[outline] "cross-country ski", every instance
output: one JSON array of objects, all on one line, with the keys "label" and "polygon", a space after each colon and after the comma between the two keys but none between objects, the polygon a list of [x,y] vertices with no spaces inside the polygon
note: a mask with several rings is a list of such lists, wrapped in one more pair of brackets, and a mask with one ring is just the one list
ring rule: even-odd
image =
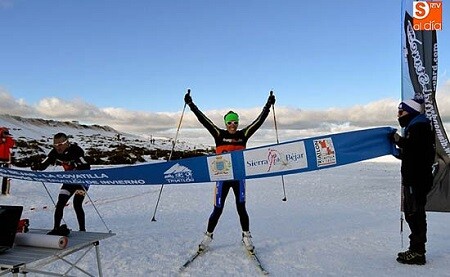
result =
[{"label": "cross-country ski", "polygon": [[263,274],[265,275],[269,275],[269,273],[264,267],[256,253],[256,250],[254,249],[252,250],[248,250],[244,245],[244,249],[247,255],[251,260],[259,271]]},{"label": "cross-country ski", "polygon": [[186,261],[179,269],[180,271],[184,271],[190,264],[200,256],[206,252],[208,250],[202,250],[198,249],[195,253],[190,256]]}]

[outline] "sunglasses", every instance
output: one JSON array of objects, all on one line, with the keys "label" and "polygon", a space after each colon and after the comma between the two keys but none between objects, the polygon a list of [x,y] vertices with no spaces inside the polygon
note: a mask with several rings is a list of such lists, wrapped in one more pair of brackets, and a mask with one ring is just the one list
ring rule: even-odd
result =
[{"label": "sunglasses", "polygon": [[63,145],[67,143],[69,141],[67,140],[64,141],[59,143],[54,143],[53,145],[54,147],[58,147]]},{"label": "sunglasses", "polygon": [[230,124],[238,125],[239,122],[237,121],[229,121],[225,123],[228,125],[232,125]]},{"label": "sunglasses", "polygon": [[406,112],[403,110],[398,110],[398,115],[401,116]]}]

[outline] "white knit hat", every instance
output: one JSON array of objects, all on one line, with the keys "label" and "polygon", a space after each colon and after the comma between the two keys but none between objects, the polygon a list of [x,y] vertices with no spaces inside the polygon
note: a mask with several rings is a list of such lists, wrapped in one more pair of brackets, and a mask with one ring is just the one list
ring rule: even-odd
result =
[{"label": "white knit hat", "polygon": [[421,99],[407,99],[399,104],[398,109],[406,111],[411,114],[417,113],[419,114],[423,113],[424,109],[423,100]]}]

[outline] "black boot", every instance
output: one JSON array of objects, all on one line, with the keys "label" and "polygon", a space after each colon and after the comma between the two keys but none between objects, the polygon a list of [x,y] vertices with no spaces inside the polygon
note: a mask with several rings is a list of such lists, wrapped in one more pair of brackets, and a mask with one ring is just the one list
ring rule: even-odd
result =
[{"label": "black boot", "polygon": [[410,250],[408,250],[404,252],[399,252],[396,260],[400,263],[405,264],[420,265],[424,265],[426,262],[426,258],[425,254],[421,254],[417,252]]},{"label": "black boot", "polygon": [[70,233],[70,228],[69,230],[66,224],[64,224],[60,226],[56,228],[55,228],[46,234],[51,235],[64,236],[68,236]]}]

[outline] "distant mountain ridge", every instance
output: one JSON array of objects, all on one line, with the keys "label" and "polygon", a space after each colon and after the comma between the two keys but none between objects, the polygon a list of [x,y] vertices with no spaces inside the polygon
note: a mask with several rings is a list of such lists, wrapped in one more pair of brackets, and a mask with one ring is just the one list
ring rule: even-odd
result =
[{"label": "distant mountain ridge", "polygon": [[8,123],[14,126],[19,126],[23,124],[33,125],[38,126],[45,126],[55,128],[65,128],[84,129],[88,129],[109,132],[120,133],[113,128],[108,126],[102,126],[94,124],[95,125],[89,125],[81,124],[77,121],[62,121],[50,120],[38,118],[27,118],[18,116],[3,114],[0,117],[0,122],[2,126],[7,127]]},{"label": "distant mountain ridge", "polygon": [[[52,148],[53,135],[59,132],[66,133],[69,137],[71,142],[79,145],[85,150],[88,160],[93,164],[132,164],[144,162],[151,160],[160,160],[168,159],[170,153],[174,142],[169,138],[155,138],[151,140],[145,137],[121,132],[107,126],[81,124],[76,121],[65,121],[49,120],[37,118],[26,118],[18,116],[8,115],[0,115],[0,127],[7,127],[16,141],[16,146],[13,159],[12,164],[19,167],[28,167],[34,162],[42,160]],[[211,149],[202,145],[195,145],[184,142],[177,141],[172,155],[172,160],[176,159],[213,153]]]}]

